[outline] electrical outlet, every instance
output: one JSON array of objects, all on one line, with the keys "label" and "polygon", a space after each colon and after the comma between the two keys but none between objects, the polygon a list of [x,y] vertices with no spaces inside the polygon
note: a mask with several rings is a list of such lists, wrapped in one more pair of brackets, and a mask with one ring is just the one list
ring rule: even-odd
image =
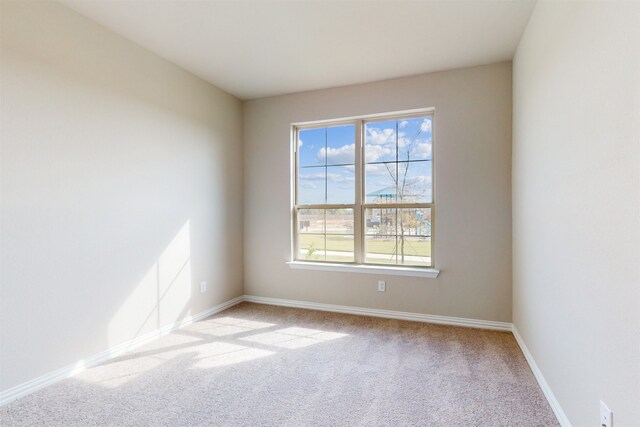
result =
[{"label": "electrical outlet", "polygon": [[207,283],[206,281],[202,281],[200,284],[200,291],[201,293],[205,293],[207,290]]},{"label": "electrical outlet", "polygon": [[613,418],[612,420],[613,415],[612,412],[606,405],[603,401],[600,401],[600,423],[601,427],[613,427]]},{"label": "electrical outlet", "polygon": [[384,281],[378,281],[378,291],[381,292],[385,292],[386,290],[386,282]]}]

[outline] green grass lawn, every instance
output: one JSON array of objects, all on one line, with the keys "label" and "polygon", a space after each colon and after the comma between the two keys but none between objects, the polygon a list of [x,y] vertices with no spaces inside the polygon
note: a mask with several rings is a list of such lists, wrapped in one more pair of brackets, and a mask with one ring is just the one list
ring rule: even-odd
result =
[{"label": "green grass lawn", "polygon": [[[385,240],[381,238],[373,238],[365,240],[366,252],[378,254],[392,254],[397,252],[395,239]],[[326,251],[335,251],[354,252],[354,242],[353,238],[349,236],[333,235],[327,235],[326,240],[327,246]],[[431,256],[431,245],[429,240],[423,239],[417,240],[405,240],[405,255]],[[307,250],[312,243],[315,249],[320,251],[324,250],[324,236],[320,235],[299,234],[300,244],[300,248]]]}]

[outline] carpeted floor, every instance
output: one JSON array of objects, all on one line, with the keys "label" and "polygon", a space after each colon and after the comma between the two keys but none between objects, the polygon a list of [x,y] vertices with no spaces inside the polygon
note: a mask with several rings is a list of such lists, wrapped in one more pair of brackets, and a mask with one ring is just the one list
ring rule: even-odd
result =
[{"label": "carpeted floor", "polygon": [[128,426],[301,426],[310,425],[333,426],[549,426],[558,424],[512,335],[507,333],[303,310],[243,303],[224,312],[184,328],[132,352],[0,408],[1,426]]}]

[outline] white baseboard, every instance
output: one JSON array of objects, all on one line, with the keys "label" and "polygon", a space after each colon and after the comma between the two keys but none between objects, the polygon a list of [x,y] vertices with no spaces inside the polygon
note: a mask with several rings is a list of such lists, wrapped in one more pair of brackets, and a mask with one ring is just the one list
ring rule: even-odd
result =
[{"label": "white baseboard", "polygon": [[114,358],[124,353],[170,333],[175,330],[224,310],[242,302],[244,298],[241,296],[210,308],[194,315],[165,326],[153,331],[115,346],[103,352],[99,353],[77,362],[8,389],[0,392],[0,407],[12,401],[77,374],[89,368],[97,365]]},{"label": "white baseboard", "polygon": [[262,304],[282,306],[350,314],[421,322],[448,325],[468,327],[504,331],[512,331],[512,323],[443,316],[376,309],[309,302],[256,296],[248,295],[244,295],[244,301]]},{"label": "white baseboard", "polygon": [[532,355],[528,349],[523,339],[514,325],[512,328],[512,332],[522,352],[547,400],[551,407],[558,421],[562,427],[571,427],[571,423],[559,403],[536,363]]}]

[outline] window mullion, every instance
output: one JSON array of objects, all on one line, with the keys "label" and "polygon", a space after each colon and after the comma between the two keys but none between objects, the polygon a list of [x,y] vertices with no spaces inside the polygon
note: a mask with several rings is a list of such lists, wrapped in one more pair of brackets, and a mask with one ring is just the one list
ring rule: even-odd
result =
[{"label": "window mullion", "polygon": [[298,224],[298,200],[299,160],[299,148],[298,144],[299,138],[299,128],[294,127],[292,144],[293,148],[293,174],[294,178],[292,192],[292,218],[293,220],[291,237],[292,245],[292,251],[291,256],[293,260],[298,259],[299,249]]},{"label": "window mullion", "polygon": [[355,198],[354,221],[354,261],[359,264],[363,262],[364,258],[363,254],[364,252],[363,242],[364,230],[364,218],[363,220],[364,211],[362,207],[363,203],[364,183],[364,164],[362,126],[362,120],[357,120],[355,123]]}]

